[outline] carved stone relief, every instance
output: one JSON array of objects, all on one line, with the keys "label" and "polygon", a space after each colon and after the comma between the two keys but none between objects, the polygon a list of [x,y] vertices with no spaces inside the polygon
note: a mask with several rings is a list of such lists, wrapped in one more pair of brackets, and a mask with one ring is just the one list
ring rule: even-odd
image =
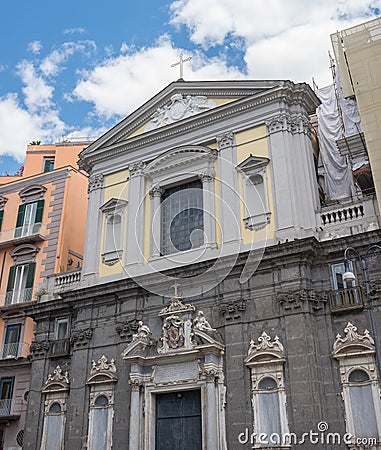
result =
[{"label": "carved stone relief", "polygon": [[145,127],[144,131],[148,131],[159,128],[159,127],[173,123],[188,117],[198,114],[215,107],[215,103],[204,96],[191,96],[189,95],[185,97],[181,94],[174,94],[170,99],[169,103],[163,107],[159,107],[151,117],[151,121]]}]

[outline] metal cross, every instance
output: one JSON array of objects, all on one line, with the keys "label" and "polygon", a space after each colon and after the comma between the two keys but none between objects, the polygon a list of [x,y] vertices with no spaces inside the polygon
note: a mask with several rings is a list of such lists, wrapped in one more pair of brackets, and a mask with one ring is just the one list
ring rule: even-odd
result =
[{"label": "metal cross", "polygon": [[183,59],[183,53],[180,53],[179,58],[180,58],[179,62],[177,62],[171,65],[171,67],[174,67],[178,65],[180,66],[180,77],[179,79],[183,80],[183,67],[184,63],[190,61],[192,58],[193,57],[189,57],[185,59]]}]

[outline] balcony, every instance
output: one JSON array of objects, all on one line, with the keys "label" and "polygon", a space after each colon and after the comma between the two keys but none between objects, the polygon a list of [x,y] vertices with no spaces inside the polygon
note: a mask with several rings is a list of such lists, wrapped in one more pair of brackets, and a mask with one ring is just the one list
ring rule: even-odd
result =
[{"label": "balcony", "polygon": [[46,240],[47,233],[47,229],[45,224],[40,223],[35,223],[0,232],[0,249],[9,246],[10,244],[14,245],[18,245],[24,242],[35,242],[42,241]]},{"label": "balcony", "polygon": [[47,276],[47,287],[46,287],[48,294],[43,296],[40,301],[52,300],[58,297],[60,293],[73,289],[79,286],[81,278],[81,269],[75,269],[69,271],[51,275]]},{"label": "balcony", "polygon": [[351,199],[338,201],[328,206],[323,207],[317,213],[317,220],[320,225],[320,229],[319,236],[322,241],[347,236],[355,235],[364,232],[379,229],[377,210],[377,204],[375,196],[369,196],[358,199]]},{"label": "balcony", "polygon": [[33,300],[33,288],[25,288],[27,289],[20,290],[16,290],[8,292],[5,295],[5,300],[4,305],[6,306],[19,304],[29,302]]},{"label": "balcony", "polygon": [[12,403],[12,399],[3,399],[1,400],[0,401],[0,415],[2,416],[6,415],[10,415],[11,411]]},{"label": "balcony", "polygon": [[56,357],[65,356],[69,354],[70,350],[70,339],[66,338],[67,339],[60,339],[52,341],[50,343],[49,353],[49,357]]},{"label": "balcony", "polygon": [[24,358],[28,356],[29,352],[29,345],[25,343],[5,343],[1,351],[0,355],[0,359],[11,359]]},{"label": "balcony", "polygon": [[328,293],[331,312],[337,312],[350,310],[357,309],[362,309],[364,306],[364,297],[362,288],[358,286],[354,287],[348,288],[332,291]]},{"label": "balcony", "polygon": [[0,423],[4,421],[9,422],[7,421],[14,420],[18,420],[20,416],[20,405],[17,405],[15,401],[11,399],[0,399]]}]

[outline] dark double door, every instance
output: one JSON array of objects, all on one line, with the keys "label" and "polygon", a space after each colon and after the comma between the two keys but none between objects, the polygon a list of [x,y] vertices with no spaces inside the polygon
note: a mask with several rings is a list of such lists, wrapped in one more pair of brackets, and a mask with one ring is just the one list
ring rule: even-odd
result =
[{"label": "dark double door", "polygon": [[191,391],[186,391],[162,394],[156,395],[156,430],[155,439],[156,443],[155,450],[202,450],[201,400],[199,389]]}]

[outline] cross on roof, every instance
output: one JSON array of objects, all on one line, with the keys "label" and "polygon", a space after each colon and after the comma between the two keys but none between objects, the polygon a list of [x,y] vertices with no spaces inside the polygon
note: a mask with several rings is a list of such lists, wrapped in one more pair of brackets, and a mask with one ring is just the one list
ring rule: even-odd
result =
[{"label": "cross on roof", "polygon": [[191,57],[189,57],[185,59],[183,57],[183,53],[180,53],[179,57],[179,61],[175,63],[172,64],[171,67],[174,67],[178,65],[180,66],[180,77],[179,79],[183,80],[183,69],[184,63],[189,61],[193,58]]},{"label": "cross on roof", "polygon": [[177,282],[177,277],[175,280],[175,284],[171,286],[173,287],[175,291],[174,296],[177,297],[178,297],[178,287],[180,286]]}]

